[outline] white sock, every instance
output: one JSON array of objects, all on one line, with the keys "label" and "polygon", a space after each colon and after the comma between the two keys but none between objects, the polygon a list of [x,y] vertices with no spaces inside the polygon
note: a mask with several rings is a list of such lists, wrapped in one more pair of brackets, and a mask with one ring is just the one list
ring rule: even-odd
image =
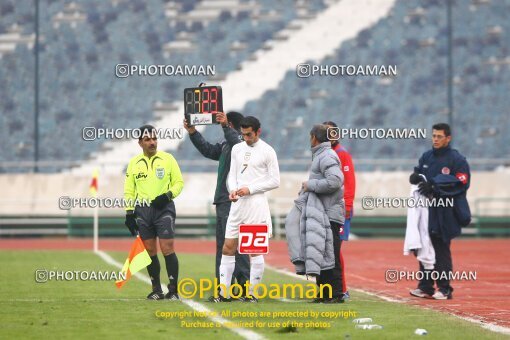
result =
[{"label": "white sock", "polygon": [[256,285],[260,283],[261,283],[264,271],[264,259],[263,255],[258,255],[260,256],[251,257],[250,270],[250,285],[249,294],[253,296],[254,286]]},{"label": "white sock", "polygon": [[222,297],[228,298],[227,293],[230,289],[231,282],[233,273],[235,268],[235,256],[222,255],[221,261],[219,269],[220,277],[220,284],[224,284],[226,288],[226,292],[222,286],[221,290]]}]

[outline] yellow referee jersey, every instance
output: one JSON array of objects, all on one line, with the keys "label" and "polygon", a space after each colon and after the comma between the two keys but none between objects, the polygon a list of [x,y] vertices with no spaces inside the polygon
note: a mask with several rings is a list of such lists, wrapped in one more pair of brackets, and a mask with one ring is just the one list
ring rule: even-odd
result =
[{"label": "yellow referee jersey", "polygon": [[[127,202],[133,201],[134,203],[135,199],[152,201],[155,197],[171,191],[173,198],[177,197],[183,189],[184,184],[181,172],[177,162],[171,154],[161,151],[157,151],[157,153],[149,159],[143,153],[131,159],[127,168],[124,186],[124,197]],[[126,210],[134,210],[134,207],[126,207]]]}]

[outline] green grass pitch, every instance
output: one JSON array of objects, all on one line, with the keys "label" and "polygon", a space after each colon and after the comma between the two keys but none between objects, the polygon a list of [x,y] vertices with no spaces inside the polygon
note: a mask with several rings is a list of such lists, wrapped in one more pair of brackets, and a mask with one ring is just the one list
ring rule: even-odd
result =
[{"label": "green grass pitch", "polygon": [[[36,269],[59,270],[72,270],[119,271],[94,253],[85,251],[0,251],[0,278],[2,285],[0,292],[0,339],[32,338],[118,338],[129,339],[142,337],[168,339],[243,338],[227,327],[211,328],[183,328],[179,319],[165,319],[156,317],[156,312],[184,311],[194,312],[189,306],[177,301],[146,301],[145,296],[150,292],[150,285],[134,277],[119,291],[112,281],[52,281],[45,283],[35,283],[35,273]],[[425,328],[428,332],[427,338],[440,339],[496,339],[505,337],[452,316],[434,311],[381,300],[375,297],[360,293],[352,292],[350,301],[344,304],[325,305],[321,304],[312,304],[307,301],[265,299],[256,304],[238,302],[215,304],[199,299],[194,299],[211,310],[221,313],[247,312],[306,311],[351,311],[359,317],[371,317],[374,323],[384,326],[381,330],[357,330],[351,318],[318,319],[280,318],[241,318],[225,317],[229,322],[265,322],[265,327],[247,328],[268,339],[337,339],[341,338],[364,339],[405,339],[417,337],[414,333],[415,328]],[[180,278],[212,278],[214,271],[213,256],[179,254]],[[266,270],[263,282],[268,283],[307,283],[270,270]],[[294,328],[270,327],[288,321],[303,322],[320,321],[329,323],[330,327]],[[119,262],[123,263],[127,253],[108,253]],[[198,321],[209,322],[207,318],[190,316],[183,319],[188,322]],[[162,278],[166,278],[166,271],[162,265]]]}]

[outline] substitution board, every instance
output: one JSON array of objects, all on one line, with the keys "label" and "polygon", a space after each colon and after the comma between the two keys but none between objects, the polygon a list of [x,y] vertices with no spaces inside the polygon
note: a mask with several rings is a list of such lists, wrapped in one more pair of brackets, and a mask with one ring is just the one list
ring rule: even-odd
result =
[{"label": "substitution board", "polygon": [[223,112],[222,90],[220,86],[198,86],[200,87],[186,88],[184,90],[184,105],[185,109],[184,112],[188,125],[205,125],[216,124],[216,112]]}]

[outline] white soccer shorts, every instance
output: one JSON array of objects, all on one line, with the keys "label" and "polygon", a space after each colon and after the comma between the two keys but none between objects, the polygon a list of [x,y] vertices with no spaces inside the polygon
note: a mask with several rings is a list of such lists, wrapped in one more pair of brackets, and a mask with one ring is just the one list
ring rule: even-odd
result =
[{"label": "white soccer shorts", "polygon": [[272,237],[272,226],[271,215],[267,198],[262,194],[254,194],[256,195],[251,195],[240,198],[237,202],[232,202],[230,211],[226,226],[225,238],[237,239],[239,234],[239,225],[244,224],[264,224],[268,225],[269,237]]}]

